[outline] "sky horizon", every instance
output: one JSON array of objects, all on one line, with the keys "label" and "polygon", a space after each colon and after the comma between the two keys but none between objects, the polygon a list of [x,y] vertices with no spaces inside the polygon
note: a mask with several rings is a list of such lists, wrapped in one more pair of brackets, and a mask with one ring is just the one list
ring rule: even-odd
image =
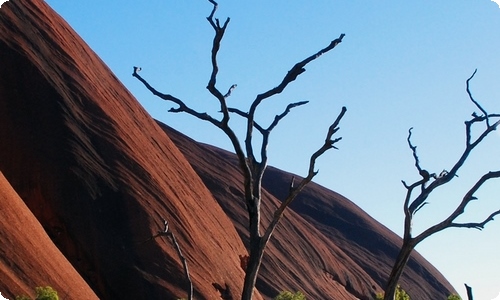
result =
[{"label": "sky horizon", "polygon": [[[239,84],[227,102],[245,111],[256,95],[276,86],[293,65],[324,47],[341,34],[347,34],[341,44],[306,67],[306,71],[280,95],[265,103],[258,112],[258,122],[267,123],[289,103],[306,100],[310,103],[291,112],[271,134],[269,149],[269,165],[305,176],[309,156],[321,145],[329,125],[345,105],[348,111],[340,124],[338,150],[330,151],[318,160],[316,182],[345,196],[398,235],[403,233],[403,204],[405,189],[400,180],[412,182],[420,179],[406,141],[409,127],[413,127],[412,141],[417,148],[422,167],[436,173],[451,168],[464,149],[464,121],[471,118],[473,112],[481,113],[468,98],[465,89],[465,82],[477,68],[477,73],[470,83],[473,95],[489,113],[500,113],[500,6],[491,0],[465,0],[404,3],[392,0],[380,4],[361,1],[316,1],[305,5],[301,2],[277,0],[272,2],[237,3],[220,0],[216,18],[231,18],[219,55],[220,72],[217,85],[224,92],[233,84]],[[205,89],[211,71],[210,54],[213,31],[206,19],[212,7],[208,1],[169,1],[151,0],[141,7],[132,1],[81,1],[45,0],[49,5],[64,18],[103,60],[153,117],[199,141],[232,150],[227,138],[212,126],[185,114],[167,113],[173,105],[157,99],[131,76],[133,65],[142,67],[141,75],[160,91],[179,97],[197,109],[217,116],[217,102]],[[495,299],[500,293],[500,260],[498,256],[500,223],[500,217],[481,231],[470,229],[447,229],[423,241],[416,249],[446,277],[462,297],[466,299],[464,284],[472,285],[475,299]],[[456,179],[437,193],[414,218],[414,231],[418,233],[446,217],[480,176],[488,171],[500,170],[500,129],[475,150]],[[471,203],[462,222],[480,222],[493,211],[500,209],[500,180],[492,180],[476,195],[480,199]],[[244,130],[243,122],[234,116],[234,126],[240,135]]]}]

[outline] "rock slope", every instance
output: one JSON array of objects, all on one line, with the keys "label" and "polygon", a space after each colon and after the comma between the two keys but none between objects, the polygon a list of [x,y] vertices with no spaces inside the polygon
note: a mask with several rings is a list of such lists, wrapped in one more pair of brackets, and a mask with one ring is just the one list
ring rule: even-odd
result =
[{"label": "rock slope", "polygon": [[[189,262],[197,299],[220,299],[221,292],[214,287],[238,294],[241,289],[243,272],[238,257],[245,249],[231,222],[177,148],[97,56],[66,23],[43,0],[13,0],[4,4],[0,12],[0,148],[0,169],[60,250],[101,299],[174,299],[186,295],[187,282],[183,275],[182,265],[172,244],[163,238],[141,243],[163,228],[163,218],[168,220]],[[13,286],[8,288],[11,295],[22,292]],[[72,299],[82,299],[75,294]]]},{"label": "rock slope", "polygon": [[[66,299],[174,299],[186,296],[187,283],[176,250],[167,238],[146,241],[164,227],[163,219],[167,219],[188,261],[196,299],[237,299],[241,291],[243,274],[239,256],[246,254],[246,216],[241,197],[241,177],[232,154],[210,146],[199,144],[155,122],[71,27],[42,0],[9,0],[0,9],[0,154],[0,212],[2,217],[0,241],[0,292],[9,296],[31,292],[34,286],[51,285]],[[271,242],[258,284],[256,299],[268,299],[281,290],[301,290],[311,299],[369,299],[380,290],[399,241],[397,237],[346,199],[317,185],[311,185],[287,214]],[[446,280],[420,256],[416,255],[402,284],[419,299],[440,299],[453,290]],[[264,226],[269,220],[269,212],[277,205],[291,174],[270,168],[265,178]]]},{"label": "rock slope", "polygon": [[[309,299],[324,299],[326,288],[330,288],[339,283],[350,295],[363,299],[369,299],[375,291],[380,292],[385,283],[402,240],[346,198],[315,183],[310,183],[292,204],[291,209],[278,227],[273,236],[268,254],[265,257],[261,277],[258,283],[259,290],[266,296],[275,295],[278,289],[294,290],[299,289],[307,291]],[[247,238],[245,227],[246,212],[241,200],[243,193],[241,188],[242,176],[237,166],[236,155],[209,145],[198,143],[160,122],[162,127],[181,150],[235,224],[244,242]],[[418,253],[414,253],[410,260],[401,280],[401,284],[413,299],[444,299],[455,291],[440,273]],[[264,176],[263,182],[265,202],[263,206],[263,215],[269,218],[281,199],[285,198],[292,176],[299,177],[269,166]]]}]

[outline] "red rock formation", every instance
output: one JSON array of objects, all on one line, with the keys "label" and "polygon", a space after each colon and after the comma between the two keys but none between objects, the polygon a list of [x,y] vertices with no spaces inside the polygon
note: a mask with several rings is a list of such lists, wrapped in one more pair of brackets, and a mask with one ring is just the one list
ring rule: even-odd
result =
[{"label": "red rock formation", "polygon": [[[102,62],[63,20],[41,0],[9,0],[0,11],[0,166],[0,170],[20,197],[13,196],[4,179],[0,179],[0,188],[7,190],[8,197],[0,197],[0,208],[9,206],[9,218],[0,223],[2,234],[0,261],[8,267],[0,275],[0,281],[9,293],[23,293],[35,286],[50,284],[67,299],[90,299],[94,297],[70,267],[62,267],[65,271],[59,275],[51,274],[64,263],[61,252],[101,299],[175,299],[184,295],[187,284],[176,251],[166,239],[144,242],[163,227],[163,217],[168,220],[188,261],[197,299],[237,299],[241,292],[243,277],[240,258],[247,254],[242,241],[246,241],[246,215],[242,199],[241,176],[230,153],[191,141],[173,131],[168,131],[177,142],[177,147]],[[301,290],[311,299],[369,299],[380,287],[398,242],[395,236],[349,201],[317,185],[312,185],[297,202],[277,229],[266,254],[258,287],[263,295],[270,298],[282,290]],[[417,255],[404,282],[415,285],[415,299],[436,299],[452,291],[446,279]],[[270,168],[265,179],[264,226],[269,220],[269,213],[288,184],[290,175]],[[19,260],[48,268],[31,273],[14,266]],[[61,253],[56,251],[22,204],[21,197]],[[30,242],[41,248],[17,247],[26,242],[25,231],[39,231]],[[16,222],[14,212],[27,222],[12,228]],[[4,236],[15,242],[10,246],[2,241]],[[45,283],[41,274],[48,274]],[[44,253],[34,254],[34,248]]]},{"label": "red rock formation", "polygon": [[78,299],[98,299],[92,290],[53,243],[35,217],[6,180],[0,171],[0,239],[1,243],[0,250],[0,293],[9,299],[14,299],[16,295],[33,295],[35,286],[52,286],[60,295],[65,300],[70,295],[78,295]]},{"label": "red rock formation", "polygon": [[[325,295],[337,295],[338,299],[350,299],[354,296],[363,299],[371,299],[370,294],[381,291],[401,243],[401,239],[346,198],[312,182],[291,205],[292,211],[288,212],[275,232],[264,260],[261,275],[258,282],[258,288],[265,296],[271,296],[282,290],[301,290],[311,299],[325,299]],[[246,214],[242,201],[241,174],[238,170],[236,156],[216,147],[198,143],[167,126],[159,123],[181,150],[235,224],[242,239],[247,240],[247,233],[244,222]],[[416,251],[410,260],[400,284],[409,292],[413,299],[444,299],[455,290],[440,273]],[[263,207],[264,215],[269,218],[280,199],[284,199],[293,175],[269,166],[264,176],[263,182],[265,201]],[[341,289],[349,292],[341,295]],[[334,292],[336,283],[338,290]]]},{"label": "red rock formation", "polygon": [[[66,23],[42,0],[13,0],[4,4],[0,12],[0,145],[0,169],[42,225],[57,246],[89,284],[101,299],[174,299],[185,295],[187,285],[181,264],[173,247],[168,241],[161,239],[142,244],[141,242],[164,227],[162,218],[167,218],[188,260],[197,299],[217,299],[220,295],[213,284],[226,287],[236,294],[241,292],[243,272],[239,265],[239,257],[245,250],[232,224],[186,160],[165,134],[97,56]],[[75,299],[82,299],[75,295],[70,295]],[[61,286],[60,291],[70,288]]]}]

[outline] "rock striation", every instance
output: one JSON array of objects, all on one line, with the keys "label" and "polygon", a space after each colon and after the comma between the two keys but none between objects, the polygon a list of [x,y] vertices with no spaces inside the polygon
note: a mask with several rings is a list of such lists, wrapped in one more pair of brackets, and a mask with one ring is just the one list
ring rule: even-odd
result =
[{"label": "rock striation", "polygon": [[[244,274],[239,257],[246,255],[246,213],[242,201],[241,176],[233,154],[192,140],[162,124],[156,123],[98,57],[58,14],[42,0],[9,0],[0,9],[0,198],[0,292],[12,299],[15,295],[32,293],[35,286],[53,286],[64,299],[174,299],[185,297],[188,284],[176,250],[167,237],[149,238],[164,228],[164,218],[174,233],[188,262],[196,299],[239,299]],[[399,238],[344,197],[313,183],[296,201],[271,240],[258,283],[257,299],[269,299],[282,290],[300,290],[311,299],[370,299],[381,289],[400,242]],[[443,276],[417,253],[412,259],[401,284],[416,299],[440,299],[454,291]],[[270,167],[264,178],[264,226],[285,191],[292,175]]]},{"label": "rock striation", "polygon": [[[42,0],[13,0],[4,4],[0,12],[0,148],[0,170],[43,227],[57,247],[101,299],[174,299],[186,296],[187,281],[184,277],[182,265],[172,244],[164,238],[142,243],[163,227],[163,218],[168,220],[188,261],[197,299],[219,299],[221,293],[214,285],[222,287],[224,293],[241,291],[243,271],[240,266],[239,256],[245,249],[233,225],[181,153],[154,121],[98,57],[58,14]],[[14,286],[3,286],[4,279],[0,277],[0,290],[7,295],[23,292]],[[55,287],[55,277],[45,283]],[[74,294],[72,299],[83,299]]]}]

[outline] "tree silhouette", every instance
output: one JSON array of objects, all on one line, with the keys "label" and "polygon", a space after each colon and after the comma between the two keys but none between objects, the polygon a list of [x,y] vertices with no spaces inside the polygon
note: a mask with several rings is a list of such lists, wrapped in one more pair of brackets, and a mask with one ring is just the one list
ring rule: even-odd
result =
[{"label": "tree silhouette", "polygon": [[[480,114],[473,112],[470,120],[465,121],[466,142],[464,151],[449,171],[443,170],[438,174],[429,172],[421,167],[416,147],[411,143],[412,128],[409,129],[407,141],[408,145],[412,152],[416,168],[422,179],[408,185],[405,181],[401,181],[407,190],[403,208],[405,216],[404,227],[403,243],[390,275],[386,286],[384,300],[393,300],[398,282],[412,252],[416,245],[430,236],[447,228],[473,228],[481,230],[489,222],[493,220],[494,216],[500,214],[500,210],[495,211],[480,222],[461,223],[456,221],[457,217],[463,214],[468,204],[473,201],[478,199],[474,195],[485,183],[492,179],[500,178],[500,170],[485,172],[465,194],[461,201],[455,209],[447,218],[435,225],[428,228],[414,237],[412,234],[412,226],[413,216],[423,207],[427,204],[426,200],[431,193],[438,188],[450,182],[455,178],[458,177],[457,173],[462,167],[473,150],[490,134],[495,131],[500,123],[500,114],[489,114],[474,98],[470,90],[470,82],[476,73],[477,69],[466,81],[466,91],[469,98],[480,111]],[[483,125],[484,127],[476,139],[472,137],[472,129],[475,124],[476,126]],[[414,193],[417,193],[414,198]]]},{"label": "tree silhouette", "polygon": [[[208,0],[214,6],[207,19],[215,33],[212,46],[211,55],[212,72],[207,87],[208,91],[216,98],[220,106],[221,118],[215,118],[205,112],[199,112],[193,109],[180,99],[171,95],[159,92],[138,74],[140,68],[134,67],[133,76],[143,83],[147,89],[160,98],[174,103],[178,106],[168,111],[176,113],[182,112],[187,113],[199,119],[209,122],[224,132],[230,140],[238,158],[240,167],[244,177],[244,199],[248,214],[249,246],[248,257],[245,262],[246,272],[242,294],[244,300],[252,299],[255,285],[264,252],[271,237],[285,210],[306,185],[314,178],[317,173],[315,169],[316,160],[328,150],[333,148],[342,138],[333,138],[334,134],[339,130],[338,126],[346,111],[344,106],[329,128],[323,144],[310,156],[308,174],[297,183],[291,181],[288,195],[274,213],[271,223],[261,233],[261,223],[262,179],[268,163],[268,156],[267,149],[270,134],[282,119],[289,114],[293,108],[305,105],[308,101],[295,102],[288,105],[281,114],[275,116],[274,120],[266,128],[256,122],[255,117],[259,105],[270,98],[280,93],[301,74],[305,72],[305,66],[336,47],[342,41],[344,34],[333,40],[329,45],[294,65],[283,78],[277,86],[263,93],[257,95],[247,113],[228,106],[226,100],[237,86],[233,84],[224,95],[216,86],[217,78],[219,69],[217,57],[221,42],[230,20],[228,17],[223,24],[215,16],[218,4],[214,0]],[[241,144],[239,139],[229,124],[230,119],[233,114],[246,119],[246,132],[244,144]],[[254,129],[262,136],[260,147],[255,145],[254,138]]]}]

